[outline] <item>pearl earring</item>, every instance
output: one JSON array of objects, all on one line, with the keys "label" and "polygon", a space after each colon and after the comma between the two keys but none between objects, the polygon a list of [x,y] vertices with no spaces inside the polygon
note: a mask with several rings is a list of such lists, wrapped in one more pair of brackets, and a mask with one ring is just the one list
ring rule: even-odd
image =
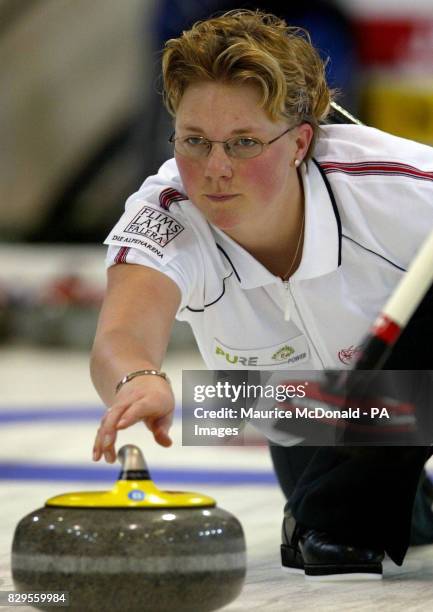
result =
[{"label": "pearl earring", "polygon": [[297,159],[295,159],[294,161],[294,165],[297,169],[300,166],[301,162],[301,160]]}]

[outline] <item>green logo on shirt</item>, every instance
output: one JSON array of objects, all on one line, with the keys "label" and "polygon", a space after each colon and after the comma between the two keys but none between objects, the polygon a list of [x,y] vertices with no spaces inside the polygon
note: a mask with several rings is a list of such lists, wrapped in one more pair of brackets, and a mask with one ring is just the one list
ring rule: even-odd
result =
[{"label": "green logo on shirt", "polygon": [[217,355],[224,356],[227,362],[234,364],[238,363],[244,366],[258,366],[258,356],[241,356],[227,352],[219,346],[217,344],[215,352]]},{"label": "green logo on shirt", "polygon": [[[226,347],[217,342],[215,345],[215,354],[226,362],[237,367],[241,366],[249,368],[256,367],[278,366],[284,364],[290,364],[305,360],[308,353],[304,350],[301,352],[289,344],[281,345],[278,347],[269,347],[254,349],[239,349]],[[278,349],[273,352],[273,349]]]},{"label": "green logo on shirt", "polygon": [[276,361],[284,361],[288,359],[295,351],[295,349],[288,345],[286,345],[282,347],[272,355],[272,359]]}]

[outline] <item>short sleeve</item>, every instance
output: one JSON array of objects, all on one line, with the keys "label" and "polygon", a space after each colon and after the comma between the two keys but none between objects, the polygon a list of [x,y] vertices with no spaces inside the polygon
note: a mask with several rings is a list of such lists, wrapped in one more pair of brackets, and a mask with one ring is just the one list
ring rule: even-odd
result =
[{"label": "short sleeve", "polygon": [[178,285],[182,296],[179,312],[185,308],[191,300],[198,283],[198,278],[202,275],[198,241],[188,219],[179,208],[178,202],[187,199],[180,192],[168,187],[155,189],[153,193],[147,192],[144,200],[144,194],[139,192],[128,199],[124,213],[104,242],[108,247],[106,262],[106,268],[121,263],[137,264],[150,267],[161,272],[169,277]]},{"label": "short sleeve", "polygon": [[137,249],[129,247],[119,247],[115,245],[109,245],[105,259],[106,269],[118,263],[125,263],[143,265],[158,270],[173,280],[179,288],[181,293],[181,302],[179,308],[179,312],[183,310],[189,303],[192,299],[192,295],[194,288],[197,284],[195,279],[198,274],[197,266],[189,265],[188,257],[179,257],[169,265],[160,267],[154,259],[148,257],[145,253],[141,252]]}]

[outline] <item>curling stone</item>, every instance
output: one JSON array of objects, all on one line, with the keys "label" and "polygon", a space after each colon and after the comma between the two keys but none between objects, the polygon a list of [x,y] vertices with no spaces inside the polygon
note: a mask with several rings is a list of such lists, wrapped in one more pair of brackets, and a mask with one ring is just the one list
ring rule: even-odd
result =
[{"label": "curling stone", "polygon": [[[214,499],[198,493],[159,490],[152,481],[140,450],[131,444],[120,448],[118,456],[122,466],[118,481],[110,491],[70,493],[50,498],[43,507],[24,517],[16,527],[12,549],[12,576],[17,591],[25,592],[46,591],[69,591],[70,612],[90,612],[112,611],[145,612],[204,612],[218,609],[235,599],[242,589],[246,570],[245,540],[241,525],[235,517],[217,506]],[[41,604],[32,604],[39,609],[52,609]]]}]

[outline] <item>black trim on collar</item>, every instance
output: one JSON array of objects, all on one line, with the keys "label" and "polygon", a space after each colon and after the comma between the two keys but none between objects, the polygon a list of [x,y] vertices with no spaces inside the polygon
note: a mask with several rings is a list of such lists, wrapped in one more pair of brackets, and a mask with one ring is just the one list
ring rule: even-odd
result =
[{"label": "black trim on collar", "polygon": [[217,243],[216,244],[217,248],[221,251],[226,258],[230,264],[231,267],[239,282],[241,282],[241,279],[230,258],[223,248]]},{"label": "black trim on collar", "polygon": [[223,283],[223,288],[222,292],[218,298],[217,298],[213,301],[207,304],[204,304],[204,308],[199,309],[195,309],[188,306],[186,306],[186,309],[192,312],[204,312],[205,309],[213,305],[221,299],[225,293],[225,281],[233,275],[232,271],[228,276],[222,279]]},{"label": "black trim on collar", "polygon": [[339,240],[339,252],[338,265],[341,265],[342,237],[352,242],[364,250],[382,259],[400,271],[406,272],[405,269],[385,257],[361,244],[349,236],[342,234],[342,226],[337,205],[335,199],[331,186],[323,169],[314,157],[312,160],[318,169],[323,179],[332,203],[338,228]]},{"label": "black trim on collar", "polygon": [[387,258],[357,242],[357,241],[352,238],[348,236],[343,234],[342,237],[350,241],[358,246],[364,250],[376,256],[385,261],[397,269],[404,272],[408,271]]},{"label": "black trim on collar", "polygon": [[312,157],[312,161],[318,169],[324,182],[330,198],[334,212],[336,220],[338,231],[339,246],[338,249],[338,266],[342,265],[341,264],[342,242],[342,226],[340,217],[338,209],[334,195],[330,184],[328,180],[324,171],[318,162]]}]

